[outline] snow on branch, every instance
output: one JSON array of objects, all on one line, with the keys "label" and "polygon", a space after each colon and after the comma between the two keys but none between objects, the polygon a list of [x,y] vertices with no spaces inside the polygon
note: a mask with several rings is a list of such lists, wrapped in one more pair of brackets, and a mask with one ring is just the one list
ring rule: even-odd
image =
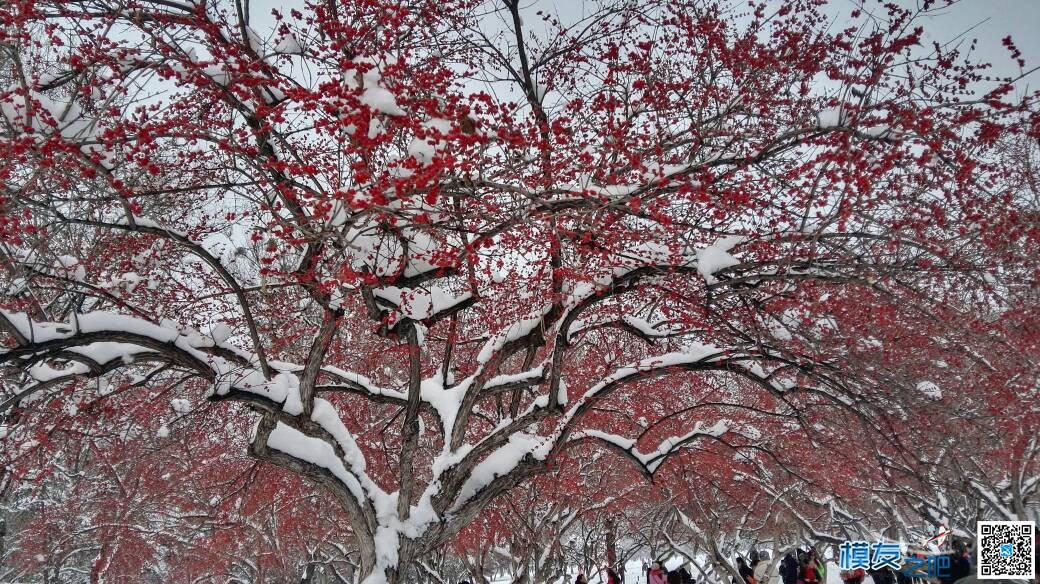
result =
[{"label": "snow on branch", "polygon": [[720,438],[730,430],[730,423],[725,420],[721,420],[709,427],[704,425],[701,421],[697,421],[692,430],[682,435],[667,438],[661,442],[655,450],[648,452],[642,452],[637,448],[635,440],[597,430],[590,429],[577,431],[571,434],[570,441],[578,442],[594,440],[619,450],[637,463],[647,474],[652,475],[668,457],[687,445],[703,437]]},{"label": "snow on branch", "polygon": [[0,324],[16,338],[18,346],[8,349],[0,349],[0,363],[9,363],[22,367],[31,367],[45,360],[57,357],[65,360],[82,361],[88,370],[76,369],[75,374],[101,375],[115,367],[145,360],[164,361],[185,367],[211,382],[214,396],[225,396],[234,391],[264,398],[292,415],[303,412],[299,391],[299,379],[293,372],[300,367],[283,363],[271,379],[267,379],[255,364],[255,359],[243,357],[240,352],[220,346],[213,337],[167,322],[159,324],[133,316],[101,311],[71,314],[67,323],[35,322],[27,314],[0,310]]},{"label": "snow on branch", "polygon": [[457,295],[453,294],[439,286],[432,286],[428,288],[421,287],[410,289],[401,288],[396,286],[384,286],[373,289],[373,293],[377,299],[393,308],[398,316],[417,321],[430,321],[459,310],[472,302],[472,293],[467,291]]}]

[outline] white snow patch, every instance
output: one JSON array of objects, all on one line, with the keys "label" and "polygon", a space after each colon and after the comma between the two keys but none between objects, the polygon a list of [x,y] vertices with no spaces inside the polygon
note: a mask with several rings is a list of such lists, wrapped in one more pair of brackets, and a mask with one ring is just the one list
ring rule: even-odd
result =
[{"label": "white snow patch", "polygon": [[288,33],[280,38],[273,48],[273,52],[280,54],[303,54],[303,48],[300,42],[292,33]]},{"label": "white snow patch", "polygon": [[39,363],[31,367],[28,371],[29,375],[35,380],[39,382],[48,382],[65,376],[74,375],[82,375],[89,372],[89,368],[84,363],[74,362],[69,367],[62,369],[55,369],[43,363]]},{"label": "white snow patch", "polygon": [[359,99],[365,105],[372,109],[388,115],[392,115],[401,116],[407,113],[399,107],[396,101],[396,97],[388,90],[379,86],[365,88]]},{"label": "white snow patch", "polygon": [[497,478],[506,474],[515,468],[526,456],[531,455],[537,457],[541,448],[546,441],[542,437],[526,433],[516,433],[509,437],[508,443],[492,452],[474,467],[469,477],[461,488],[457,498],[457,505],[461,504],[470,499]]},{"label": "white snow patch", "polygon": [[547,305],[542,308],[541,312],[530,316],[513,323],[489,339],[482,348],[477,357],[477,361],[482,364],[487,363],[497,351],[503,348],[508,342],[519,339],[530,333],[533,329],[541,323],[544,315],[550,310],[551,306]]},{"label": "white snow patch", "polygon": [[365,500],[361,486],[357,480],[346,468],[343,461],[336,454],[332,445],[322,440],[310,437],[283,423],[279,422],[268,438],[267,446],[304,461],[326,469],[344,484],[359,501]]},{"label": "white snow patch", "polygon": [[268,396],[275,401],[282,402],[282,410],[292,415],[300,415],[303,411],[303,406],[299,388],[300,380],[296,375],[285,372],[280,372],[274,378],[266,387]]},{"label": "white snow patch", "polygon": [[182,414],[186,414],[192,411],[192,405],[190,401],[186,399],[178,398],[170,400],[171,408],[176,412]]},{"label": "white snow patch", "polygon": [[941,399],[943,395],[942,391],[937,384],[929,380],[925,380],[920,382],[916,385],[916,389],[928,398],[936,400]]},{"label": "white snow patch", "polygon": [[740,262],[729,253],[734,246],[744,241],[744,237],[732,236],[721,239],[714,244],[703,249],[696,250],[698,271],[709,285],[716,282],[714,274],[719,271],[739,264]]},{"label": "white snow patch", "polygon": [[424,288],[405,289],[393,286],[387,286],[373,290],[375,295],[393,304],[403,316],[415,320],[422,320],[447,310],[471,298],[471,292],[465,292],[456,296],[438,286],[434,286],[428,289]]},{"label": "white snow patch", "polygon": [[231,336],[232,332],[229,326],[224,323],[216,323],[210,327],[210,336],[216,345],[221,345]]}]

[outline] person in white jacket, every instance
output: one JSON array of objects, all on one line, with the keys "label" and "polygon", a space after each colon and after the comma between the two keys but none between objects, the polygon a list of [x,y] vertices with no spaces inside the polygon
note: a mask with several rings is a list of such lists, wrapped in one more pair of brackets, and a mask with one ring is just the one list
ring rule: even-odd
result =
[{"label": "person in white jacket", "polygon": [[768,572],[771,564],[768,552],[764,551],[759,551],[757,561],[753,567],[753,576],[757,584],[769,584],[770,580]]}]

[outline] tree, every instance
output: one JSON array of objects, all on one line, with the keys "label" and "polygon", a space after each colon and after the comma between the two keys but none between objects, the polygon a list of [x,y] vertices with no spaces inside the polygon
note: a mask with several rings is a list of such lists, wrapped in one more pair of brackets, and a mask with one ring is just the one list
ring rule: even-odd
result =
[{"label": "tree", "polygon": [[[229,582],[346,582],[358,559],[338,505],[316,494],[297,476],[243,457],[245,421],[225,404],[200,405],[190,412],[187,398],[173,398],[164,421],[153,415],[151,404],[158,398],[143,389],[80,404],[83,409],[106,408],[95,415],[68,417],[46,447],[36,447],[6,466],[6,472],[23,475],[3,510],[13,524],[11,555],[0,559],[6,580],[68,582],[125,580],[188,583],[216,577]],[[326,580],[304,578],[320,574],[331,576]],[[63,415],[50,409],[47,415]]]},{"label": "tree", "polygon": [[[1015,100],[1013,80],[990,81],[953,46],[922,47],[921,9],[852,14],[853,27],[832,31],[812,0],[738,10],[699,1],[607,2],[574,21],[524,11],[518,2],[335,0],[274,12],[264,25],[246,1],[130,0],[17,0],[2,7],[4,72],[0,234],[4,245],[4,411],[12,414],[12,445],[48,429],[50,422],[29,407],[97,378],[120,389],[189,385],[213,401],[241,403],[256,415],[250,453],[320,484],[348,513],[366,583],[399,582],[418,559],[449,541],[496,497],[547,469],[566,450],[595,443],[623,456],[652,477],[672,455],[711,443],[766,459],[781,457],[770,442],[788,431],[810,432],[822,439],[849,424],[900,452],[906,447],[887,432],[899,410],[921,399],[915,387],[890,386],[858,357],[876,348],[864,328],[889,332],[930,323],[929,345],[955,352],[953,325],[975,300],[994,296],[987,277],[1000,240],[1036,249],[1028,202],[1004,182],[1022,163],[1000,148],[1001,138],[1035,132],[1035,95]],[[539,19],[544,35],[528,32],[523,17]]]},{"label": "tree", "polygon": [[514,489],[507,500],[492,503],[457,542],[471,567],[473,581],[481,583],[496,565],[503,565],[506,577],[514,584],[567,580],[572,570],[590,576],[601,568],[605,549],[604,524],[610,521],[636,497],[637,485],[629,469],[616,469],[617,461],[602,456],[601,452],[582,452],[578,450],[554,459],[552,471]]}]

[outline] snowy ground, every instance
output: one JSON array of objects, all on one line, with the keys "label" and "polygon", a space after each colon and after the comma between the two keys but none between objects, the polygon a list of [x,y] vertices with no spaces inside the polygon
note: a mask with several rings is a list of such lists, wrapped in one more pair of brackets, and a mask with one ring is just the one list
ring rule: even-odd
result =
[{"label": "snowy ground", "polygon": [[[646,584],[646,579],[642,571],[643,559],[630,561],[626,565],[626,569],[625,580],[626,584]],[[840,569],[835,563],[827,563],[827,580],[826,584],[844,584],[839,575]],[[588,579],[590,584],[603,584],[605,581],[605,574],[591,574]],[[668,569],[673,569],[679,566],[682,562],[678,559],[674,559],[665,563]],[[493,580],[491,584],[509,584],[509,580]],[[567,582],[572,582],[577,573],[569,575]],[[873,581],[868,577],[864,584],[873,584]]]}]

